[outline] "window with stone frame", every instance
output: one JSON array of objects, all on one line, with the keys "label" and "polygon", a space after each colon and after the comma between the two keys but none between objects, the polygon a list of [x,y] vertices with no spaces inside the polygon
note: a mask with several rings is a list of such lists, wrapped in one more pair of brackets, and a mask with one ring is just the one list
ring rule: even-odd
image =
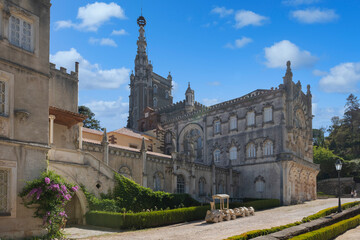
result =
[{"label": "window with stone frame", "polygon": [[165,98],[168,99],[169,97],[169,91],[167,89],[165,92]]},{"label": "window with stone frame", "polygon": [[161,173],[159,172],[157,172],[154,176],[154,190],[157,191],[162,191],[163,189],[162,183],[163,177]]},{"label": "window with stone frame", "polygon": [[153,98],[153,107],[156,108],[158,104],[157,98]]},{"label": "window with stone frame", "polygon": [[264,110],[264,122],[269,122],[273,121],[273,117],[272,108],[270,105],[269,107],[265,107]]},{"label": "window with stone frame", "polygon": [[235,116],[231,116],[230,119],[230,130],[234,130],[237,129],[237,117]]},{"label": "window with stone frame", "polygon": [[263,193],[265,190],[265,181],[264,177],[263,177],[259,175],[258,178],[257,176],[254,182],[255,184],[255,188],[256,192]]},{"label": "window with stone frame", "polygon": [[24,50],[32,52],[33,50],[33,24],[21,18],[12,15],[10,18],[9,25],[9,39],[10,43],[16,46],[24,49]]},{"label": "window with stone frame", "polygon": [[171,132],[167,132],[165,136],[165,143],[167,144],[171,144],[172,142],[172,136]]},{"label": "window with stone frame", "polygon": [[158,87],[155,83],[153,86],[153,93],[156,94],[157,94],[158,91]]},{"label": "window with stone frame", "polygon": [[250,158],[255,158],[256,156],[256,147],[254,143],[249,143],[247,147],[247,157]]},{"label": "window with stone frame", "polygon": [[247,122],[247,126],[250,126],[255,125],[255,112],[253,111],[251,111],[247,113],[247,118],[246,116]]},{"label": "window with stone frame", "polygon": [[230,160],[236,160],[237,158],[237,149],[234,145],[233,147],[231,147],[229,151],[230,155]]},{"label": "window with stone frame", "polygon": [[8,169],[4,169],[0,168],[0,216],[10,216],[10,201],[9,203],[10,195],[10,170]]},{"label": "window with stone frame", "polygon": [[220,161],[220,157],[221,151],[218,149],[216,149],[213,154],[214,154],[214,162],[219,163]]},{"label": "window with stone frame", "polygon": [[206,182],[205,178],[201,177],[199,180],[199,196],[204,196],[206,195],[205,190],[205,186]]},{"label": "window with stone frame", "polygon": [[221,130],[221,124],[220,120],[218,120],[214,122],[214,133],[216,134],[220,134]]},{"label": "window with stone frame", "polygon": [[264,147],[264,156],[269,156],[273,155],[273,142],[271,140],[267,140],[266,142],[265,140]]},{"label": "window with stone frame", "polygon": [[0,115],[7,115],[7,82],[3,81],[0,81]]},{"label": "window with stone frame", "polygon": [[220,180],[218,184],[218,192],[216,193],[221,194],[225,193],[225,188],[224,181],[222,180]]},{"label": "window with stone frame", "polygon": [[184,175],[178,175],[177,178],[177,193],[185,193],[185,180],[183,176]]}]

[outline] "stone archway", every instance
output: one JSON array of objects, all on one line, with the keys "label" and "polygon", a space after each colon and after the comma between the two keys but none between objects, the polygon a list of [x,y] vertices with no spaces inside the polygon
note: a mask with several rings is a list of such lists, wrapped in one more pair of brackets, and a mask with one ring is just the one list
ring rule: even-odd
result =
[{"label": "stone archway", "polygon": [[75,194],[70,201],[65,206],[65,211],[68,217],[67,224],[67,226],[72,225],[76,225],[83,224],[83,219],[82,219],[84,214],[82,213],[81,208],[80,201],[76,194]]}]

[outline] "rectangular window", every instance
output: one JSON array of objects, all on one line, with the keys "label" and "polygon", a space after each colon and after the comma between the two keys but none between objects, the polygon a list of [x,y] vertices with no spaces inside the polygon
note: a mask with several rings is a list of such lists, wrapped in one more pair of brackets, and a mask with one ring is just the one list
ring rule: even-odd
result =
[{"label": "rectangular window", "polygon": [[33,51],[33,41],[32,36],[33,28],[32,24],[20,18],[11,15],[10,20],[9,28],[10,39],[10,43],[11,43],[16,46],[20,47],[28,51]]},{"label": "rectangular window", "polygon": [[9,199],[9,178],[10,174],[8,169],[0,169],[0,216],[10,216]]},{"label": "rectangular window", "polygon": [[216,134],[220,133],[221,127],[220,121],[216,121],[214,126],[214,130],[215,134]]},{"label": "rectangular window", "polygon": [[7,104],[6,97],[6,82],[2,81],[0,81],[0,115],[5,115],[7,114],[6,109]]},{"label": "rectangular window", "polygon": [[255,125],[255,112],[248,112],[247,115],[247,124],[248,126]]},{"label": "rectangular window", "polygon": [[264,122],[267,122],[272,121],[272,109],[271,107],[267,107],[265,108],[264,109]]},{"label": "rectangular window", "polygon": [[234,116],[230,118],[230,130],[238,129],[237,128],[237,118]]}]

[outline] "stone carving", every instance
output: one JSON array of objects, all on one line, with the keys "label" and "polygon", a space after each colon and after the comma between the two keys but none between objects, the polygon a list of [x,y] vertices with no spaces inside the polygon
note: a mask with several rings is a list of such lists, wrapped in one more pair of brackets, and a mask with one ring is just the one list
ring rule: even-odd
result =
[{"label": "stone carving", "polygon": [[3,136],[8,137],[8,119],[0,118],[0,136]]}]

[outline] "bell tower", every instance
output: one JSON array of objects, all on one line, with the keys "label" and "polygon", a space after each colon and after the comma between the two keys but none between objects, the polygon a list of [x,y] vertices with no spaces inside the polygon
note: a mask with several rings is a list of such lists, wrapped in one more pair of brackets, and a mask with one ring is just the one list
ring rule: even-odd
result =
[{"label": "bell tower", "polygon": [[135,58],[135,71],[130,76],[130,85],[129,108],[129,116],[128,123],[127,127],[134,129],[138,129],[138,120],[143,117],[143,113],[144,109],[148,106],[152,106],[152,98],[151,93],[152,83],[152,79],[151,77],[153,68],[151,64],[149,64],[148,57],[146,52],[147,44],[145,34],[146,19],[142,15],[137,19],[137,23],[139,27],[139,36],[137,42],[137,54]]}]

